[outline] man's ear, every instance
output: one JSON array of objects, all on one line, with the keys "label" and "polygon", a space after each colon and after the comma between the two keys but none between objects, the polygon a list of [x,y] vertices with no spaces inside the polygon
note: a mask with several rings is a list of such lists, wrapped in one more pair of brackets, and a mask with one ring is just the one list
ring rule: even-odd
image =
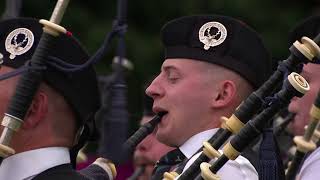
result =
[{"label": "man's ear", "polygon": [[45,119],[48,113],[48,98],[47,94],[40,90],[35,94],[35,97],[34,97],[31,105],[25,117],[25,119],[22,128],[33,128],[37,126],[41,120]]},{"label": "man's ear", "polygon": [[220,81],[222,82],[218,83],[218,88],[217,86],[216,92],[212,101],[212,106],[215,108],[221,108],[227,106],[229,106],[234,100],[236,93],[236,86],[234,82],[229,80],[224,80],[226,81]]}]

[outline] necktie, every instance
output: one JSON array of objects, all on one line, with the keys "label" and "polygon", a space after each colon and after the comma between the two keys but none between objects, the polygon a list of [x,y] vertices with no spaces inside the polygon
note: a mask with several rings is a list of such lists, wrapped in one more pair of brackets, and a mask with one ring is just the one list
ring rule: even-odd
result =
[{"label": "necktie", "polygon": [[259,168],[258,172],[259,176],[259,180],[280,180],[285,179],[285,175],[284,170],[280,156],[279,148],[277,143],[274,137],[272,128],[267,128],[263,130],[263,138],[260,147],[259,159],[260,157],[259,164]]},{"label": "necktie", "polygon": [[153,171],[152,180],[161,180],[163,177],[163,173],[169,171],[174,166],[182,162],[185,158],[185,157],[181,151],[177,148],[169,152],[165,155],[157,162]]},{"label": "necktie", "polygon": [[[188,163],[189,159],[185,158],[181,164],[180,162],[178,166],[175,166],[177,167],[173,170],[176,172],[179,174],[180,174],[184,171],[183,170],[187,163]],[[212,143],[222,134],[223,130],[221,127],[208,141],[210,143]],[[196,155],[197,153],[202,151],[203,150],[203,146],[195,153]],[[200,170],[197,171],[200,173]]]}]

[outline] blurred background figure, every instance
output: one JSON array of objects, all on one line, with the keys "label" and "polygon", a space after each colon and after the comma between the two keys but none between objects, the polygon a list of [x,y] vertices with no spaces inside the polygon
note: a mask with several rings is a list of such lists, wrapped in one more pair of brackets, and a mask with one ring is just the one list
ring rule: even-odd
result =
[{"label": "blurred background figure", "polygon": [[[310,110],[315,100],[320,89],[320,83],[319,79],[320,75],[320,65],[318,64],[309,63],[309,64],[303,66],[301,74],[308,82],[310,86],[310,90],[301,98],[293,98],[288,108],[289,111],[295,114],[290,127],[291,130],[294,135],[303,135],[305,131],[304,128],[309,123],[311,118],[310,114]],[[317,143],[318,148],[311,153],[307,153],[304,160],[303,164],[300,164],[300,171],[296,177],[296,179],[300,180],[310,180],[319,178],[320,174],[320,152],[319,143]],[[291,44],[296,40],[300,40],[304,35],[312,39],[316,37],[320,32],[320,16],[313,16],[304,20],[296,25],[291,32],[289,36],[289,43]]]},{"label": "blurred background figure", "polygon": [[[161,143],[156,139],[155,134],[156,133],[152,133],[143,140],[137,147],[134,153],[134,160],[135,172],[130,178],[130,180],[138,179],[141,180],[147,180],[151,179],[152,173],[154,166],[159,159],[165,154],[171,150],[175,149],[173,148],[165,145]],[[148,122],[153,118],[155,114],[152,110],[153,101],[152,98],[151,98],[144,94],[143,104],[144,104],[143,116],[140,122],[140,125],[144,124]]]},{"label": "blurred background figure", "polygon": [[[301,75],[307,80],[310,85],[311,90],[301,98],[294,98],[289,106],[289,111],[296,114],[292,121],[290,128],[294,135],[303,135],[304,131],[304,127],[309,123],[310,117],[309,112],[314,101],[316,97],[317,93],[320,88],[320,83],[319,79],[320,75],[320,68],[319,70],[320,65],[309,63],[311,64],[304,65]],[[304,35],[312,39],[316,37],[320,31],[320,16],[312,16],[301,22],[297,24],[289,34],[289,43],[290,45],[297,40],[300,40]]]}]

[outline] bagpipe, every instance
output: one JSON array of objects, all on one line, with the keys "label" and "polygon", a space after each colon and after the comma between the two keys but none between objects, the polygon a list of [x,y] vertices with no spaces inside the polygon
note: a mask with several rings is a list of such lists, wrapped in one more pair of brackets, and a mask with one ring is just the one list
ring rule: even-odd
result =
[{"label": "bagpipe", "polygon": [[[317,43],[320,42],[320,34],[313,40],[307,37],[303,37],[300,41],[295,41],[289,49],[291,53],[287,59],[279,63],[276,71],[271,76],[259,89],[254,92],[243,102],[242,102],[233,115],[229,118],[222,117],[223,124],[218,137],[209,139],[204,145],[203,151],[197,159],[183,173],[179,175],[180,171],[171,172],[167,172],[163,175],[165,179],[195,179],[201,170],[200,164],[216,157],[221,157],[212,168],[214,174],[224,164],[226,163],[228,159],[235,159],[251,139],[260,134],[265,122],[270,120],[281,108],[285,108],[288,104],[291,98],[295,96],[302,96],[308,89],[308,83],[299,75],[294,73],[289,76],[287,75],[291,72],[301,72],[303,64],[311,63],[319,60],[320,54],[320,49]],[[157,115],[154,120],[142,127],[125,143],[125,147],[131,150],[150,133],[161,119],[158,119]],[[225,147],[227,155],[222,155],[217,151],[233,134],[237,135],[234,140]],[[281,90],[272,97],[273,98],[267,97],[272,95],[271,93],[282,84],[283,78],[287,76],[290,77],[286,81]],[[254,119],[253,116],[257,113],[260,112]],[[290,120],[287,119],[285,124],[288,124]],[[251,122],[247,125],[246,125],[248,121]],[[242,130],[245,126],[246,128]]]},{"label": "bagpipe", "polygon": [[[148,122],[144,124],[132,135],[126,140],[122,147],[124,151],[128,154],[132,154],[139,143],[141,143],[146,137],[152,133],[158,124],[159,123],[160,123],[162,116],[166,114],[164,113],[161,113],[157,114]],[[134,180],[138,179],[138,177],[144,173],[145,169],[144,165],[139,167],[137,167],[134,172],[128,179],[129,180]]]},{"label": "bagpipe", "polygon": [[[107,77],[102,77],[102,81],[106,84],[102,87],[102,91],[108,91],[110,94],[102,97],[102,107],[97,113],[97,118],[102,119],[102,131],[100,135],[101,144],[98,151],[100,156],[110,159],[117,164],[121,163],[127,155],[132,152],[135,146],[147,135],[145,131],[150,134],[164,114],[159,114],[150,122],[142,127],[142,132],[141,130],[136,133],[124,144],[122,140],[111,143],[115,146],[105,146],[105,142],[110,142],[112,138],[110,135],[111,131],[106,132],[106,128],[116,130],[118,135],[123,139],[127,132],[128,120],[127,104],[126,93],[127,89],[125,81],[125,74],[126,68],[131,70],[132,66],[125,58],[125,48],[124,35],[126,31],[127,2],[124,0],[118,0],[117,17],[113,24],[112,31],[108,33],[103,44],[98,50],[85,64],[77,65],[64,64],[56,59],[49,59],[63,65],[58,67],[62,72],[67,71],[78,71],[88,66],[88,65],[97,63],[106,53],[112,38],[118,36],[117,56],[113,61],[114,70],[113,74]],[[32,100],[32,96],[35,92],[41,81],[42,72],[37,69],[36,78],[32,77],[35,75],[27,75],[28,70],[18,71],[0,77],[1,80],[6,79],[19,74],[25,73],[22,77],[26,76],[36,82],[27,84],[23,81],[18,83],[24,88],[17,89],[19,97],[14,98],[23,101],[22,95],[28,90],[28,102],[17,104],[21,106],[16,107],[17,103],[13,104],[12,107],[18,109],[23,108],[22,113],[24,115]],[[11,134],[18,130],[16,127],[22,123],[23,115],[19,116],[12,113],[9,115],[20,117],[21,121],[11,120],[6,116],[4,119],[5,125],[5,129],[2,136],[4,137],[0,147],[2,147],[2,156],[6,157],[14,154],[14,150],[9,147]],[[109,162],[100,158],[88,167],[79,171],[82,174],[91,179],[104,179],[106,176],[106,172],[100,171],[102,167],[107,165],[112,171],[112,173],[108,172],[110,177],[115,177],[116,173],[115,166]],[[53,27],[47,31],[55,35],[59,35],[59,30],[64,30],[63,33],[67,32],[61,27],[56,25],[61,21],[63,13],[67,6],[68,1],[58,1],[57,5],[53,13],[52,22],[54,23],[50,23]],[[46,62],[42,62],[46,55],[45,52],[51,48],[47,47],[54,38],[50,39],[52,35],[45,35],[44,42],[37,47],[43,50],[34,54],[38,65],[44,70],[46,65],[51,65]],[[6,11],[2,18],[12,18],[18,16],[22,5],[22,1],[8,1]],[[79,149],[84,145],[85,141],[83,140],[72,150],[72,154],[78,154]],[[136,175],[142,173],[144,168],[138,168]],[[29,89],[24,89],[25,86],[32,88],[32,92],[29,92]],[[86,156],[82,152],[81,157]],[[111,126],[110,121],[114,121]],[[110,107],[106,107],[108,103]],[[117,150],[117,154],[113,153]],[[33,64],[33,59],[30,64]]]},{"label": "bagpipe", "polygon": [[[306,37],[301,38],[301,42],[297,41],[290,47],[291,55],[284,61],[280,63],[277,69],[274,73],[258,90],[254,92],[240,105],[232,116],[228,118],[223,118],[224,120],[220,134],[217,139],[210,139],[204,146],[205,148],[197,160],[185,171],[177,179],[202,179],[198,175],[202,170],[203,178],[210,179],[230,159],[234,160],[253,138],[259,134],[267,121],[280,109],[288,104],[289,100],[294,96],[300,96],[308,90],[308,84],[302,77],[295,73],[293,73],[288,76],[289,72],[299,72],[299,65],[315,61],[320,57],[320,49],[317,44],[320,40],[320,36],[317,36],[313,41]],[[16,92],[11,101],[2,123],[4,130],[1,135],[0,140],[0,156],[5,157],[14,154],[14,150],[10,147],[11,138],[15,131],[18,131],[35,94],[43,78],[43,73],[48,65],[52,65],[47,62],[47,53],[50,49],[56,37],[63,33],[67,32],[64,28],[58,25],[61,20],[68,3],[68,1],[59,0],[54,11],[50,21],[43,20],[39,21],[44,25],[44,32],[42,36],[38,47],[32,58],[30,63],[42,68],[34,68],[28,71],[25,71],[17,86]],[[125,101],[126,87],[123,75],[124,69],[122,63],[125,52],[125,46],[123,36],[126,30],[126,0],[119,0],[117,20],[114,23],[112,32],[108,34],[102,47],[90,59],[87,64],[77,65],[63,64],[59,61],[61,71],[78,71],[90,64],[96,63],[106,52],[109,44],[113,37],[119,36],[118,50],[119,62],[116,66],[113,80],[111,84],[113,90],[120,89],[115,94],[112,107],[115,109],[126,107],[126,99]],[[164,114],[157,114],[152,120],[144,125],[125,142],[122,147],[114,146],[115,149],[120,148],[125,151],[132,152],[139,143],[148,135],[152,133]],[[113,111],[112,119],[122,119],[124,124],[129,114]],[[286,80],[280,91],[275,94],[271,101],[267,101],[266,97],[271,95],[275,88],[281,85],[284,76]],[[225,144],[232,134],[236,134],[224,148],[222,156],[217,150],[224,144]],[[174,178],[179,174],[170,172],[165,174],[165,178],[169,179]],[[213,158],[218,158],[212,165],[200,163],[207,162]],[[137,174],[143,171],[143,167],[137,169],[137,171],[132,178],[137,177]],[[115,170],[112,166],[112,175],[115,176]],[[110,159],[111,155],[104,155]],[[260,111],[256,117],[252,117]],[[303,140],[308,141],[308,137]],[[118,117],[114,115],[122,115]]]},{"label": "bagpipe", "polygon": [[159,113],[148,122],[142,125],[133,135],[129,137],[123,145],[123,147],[126,151],[131,152],[133,152],[137,145],[145,138],[154,131],[155,127],[159,124],[163,115],[164,117],[165,113]]},{"label": "bagpipe", "polygon": [[[10,73],[2,75],[0,79],[3,80],[23,73],[17,85],[15,93],[10,102],[2,122],[3,129],[0,139],[0,156],[4,158],[16,153],[10,146],[10,143],[13,135],[21,126],[34,96],[38,89],[40,84],[43,80],[44,72],[47,66],[53,67],[62,73],[67,72],[78,72],[98,62],[107,53],[111,41],[114,37],[118,37],[117,57],[114,63],[115,66],[111,85],[112,87],[112,102],[115,102],[110,106],[118,111],[110,112],[112,119],[121,119],[121,127],[123,131],[127,131],[124,125],[128,120],[126,93],[127,92],[124,75],[125,67],[128,63],[125,59],[125,45],[124,36],[127,27],[126,23],[127,3],[125,0],[118,0],[118,12],[117,17],[113,24],[112,30],[107,35],[102,45],[88,61],[79,65],[66,63],[57,58],[48,56],[48,54],[54,45],[54,43],[59,35],[68,33],[66,29],[59,25],[70,0],[58,0],[49,22],[46,20],[39,20],[43,27],[43,32],[39,43],[28,65],[22,67]],[[80,172],[90,178],[98,179],[103,177],[107,173],[109,178],[113,179],[116,175],[116,170],[114,164],[110,161],[99,157],[95,163]],[[96,128],[94,123],[85,125],[77,144],[71,150],[71,160],[75,165],[75,158],[80,149],[93,134]],[[21,1],[7,1],[7,10],[2,18],[12,18],[18,16],[21,5]],[[99,154],[103,157],[113,158],[116,162],[119,158],[105,154]],[[101,176],[97,177],[95,166],[99,166],[99,172]],[[105,172],[106,168],[110,171]]]},{"label": "bagpipe", "polygon": [[279,158],[280,156],[283,163],[284,169],[288,163],[292,158],[294,154],[293,142],[293,138],[294,136],[291,130],[291,128],[289,128],[289,124],[293,121],[295,114],[287,111],[287,106],[283,111],[275,115],[273,119],[269,122],[273,122],[272,124],[273,134],[278,144],[282,144],[279,147]]},{"label": "bagpipe", "polygon": [[291,73],[288,77],[284,84],[285,87],[274,95],[279,99],[274,104],[268,107],[248,122],[223,148],[223,154],[216,159],[213,164],[205,163],[201,164],[200,167],[202,171],[200,176],[195,179],[209,179],[216,178],[216,174],[221,167],[229,160],[235,160],[239,156],[242,151],[251,141],[255,137],[260,134],[265,125],[272,117],[279,109],[288,105],[291,99],[295,96],[300,97],[308,91],[310,87],[305,79],[301,76],[296,73]]},{"label": "bagpipe", "polygon": [[[304,37],[299,41],[295,41],[289,49],[291,53],[289,57],[285,61],[280,62],[276,70],[264,84],[257,90],[251,94],[249,96],[246,100],[242,102],[233,115],[229,118],[223,118],[222,133],[212,142],[211,138],[205,146],[210,146],[205,148],[198,158],[192,163],[190,167],[183,172],[177,179],[192,179],[196,177],[200,172],[200,164],[203,162],[208,162],[212,158],[216,156],[216,150],[220,148],[230,137],[233,134],[238,134],[245,125],[266,103],[265,99],[276,88],[282,84],[282,80],[284,76],[288,75],[289,72],[301,72],[301,65],[311,62],[318,61],[320,49],[316,42],[319,42],[320,38],[320,35],[313,40],[309,39],[311,38]],[[174,174],[174,178],[175,177],[180,174],[176,172],[167,173],[168,178],[170,174]],[[273,103],[272,102],[268,102],[266,107],[271,107]],[[215,149],[215,152],[209,151],[213,153],[208,153],[208,149]]]},{"label": "bagpipe", "polygon": [[10,143],[14,132],[19,130],[29,108],[32,102],[33,98],[41,83],[43,78],[43,71],[47,66],[46,62],[48,53],[54,44],[57,37],[61,34],[66,34],[67,30],[61,26],[58,25],[61,21],[65,11],[69,2],[68,0],[59,0],[57,3],[50,19],[50,21],[43,19],[39,21],[43,26],[43,33],[40,40],[39,44],[31,59],[30,64],[42,68],[37,68],[25,72],[24,76],[21,77],[17,85],[15,93],[11,99],[1,125],[4,126],[0,139],[0,154],[2,158],[15,154],[15,150],[10,147]]}]

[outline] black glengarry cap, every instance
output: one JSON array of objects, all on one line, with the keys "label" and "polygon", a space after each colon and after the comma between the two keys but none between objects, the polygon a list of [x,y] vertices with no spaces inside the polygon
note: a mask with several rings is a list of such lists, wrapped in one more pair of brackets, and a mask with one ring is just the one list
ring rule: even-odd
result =
[{"label": "black glengarry cap", "polygon": [[[64,73],[50,66],[48,66],[44,73],[44,79],[47,84],[63,96],[70,105],[75,113],[79,126],[94,119],[94,115],[100,105],[99,94],[97,83],[96,74],[92,66],[78,72]],[[19,18],[17,19],[11,19],[0,22],[0,52],[2,57],[2,61],[1,65],[16,68],[23,66],[26,62],[30,60],[39,42],[42,32],[43,34],[42,26],[37,19],[27,18]],[[79,65],[85,63],[89,58],[88,54],[80,44],[74,37],[63,34],[57,38],[57,41],[53,49],[50,49],[49,56],[59,58],[67,63]]]},{"label": "black glengarry cap", "polygon": [[161,32],[163,45],[165,46],[165,59],[172,58],[183,58],[197,60],[219,65],[229,69],[239,74],[256,88],[262,85],[264,81],[268,78],[271,72],[271,58],[261,39],[257,33],[242,22],[236,19],[229,17],[217,15],[201,15],[199,16],[189,16],[176,19],[169,22],[163,27]]}]

